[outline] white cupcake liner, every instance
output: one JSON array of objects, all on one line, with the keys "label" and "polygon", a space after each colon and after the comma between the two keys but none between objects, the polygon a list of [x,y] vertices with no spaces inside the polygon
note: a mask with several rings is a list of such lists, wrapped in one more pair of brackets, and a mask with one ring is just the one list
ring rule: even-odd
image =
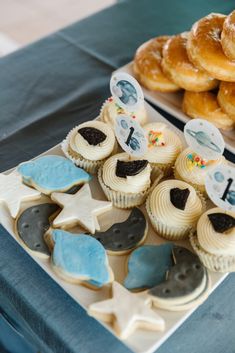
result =
[{"label": "white cupcake liner", "polygon": [[[182,240],[188,238],[192,231],[193,230],[194,230],[196,226],[173,227],[163,223],[154,216],[151,210],[150,205],[150,196],[152,195],[149,195],[146,202],[146,209],[150,219],[152,225],[157,234],[163,238],[172,241]],[[206,210],[206,202],[202,194],[196,191],[198,196],[200,199],[202,203],[202,212],[203,214]],[[169,216],[170,218],[170,213]]]},{"label": "white cupcake liner", "polygon": [[195,252],[198,256],[205,267],[214,272],[222,272],[224,273],[229,272],[235,272],[235,254],[234,256],[228,255],[218,255],[209,253],[202,249],[198,241],[197,235],[195,230],[190,232],[189,239],[192,247]]},{"label": "white cupcake liner", "polygon": [[118,147],[117,141],[116,140],[114,148],[111,154],[102,160],[92,161],[82,157],[78,152],[72,151],[69,144],[70,138],[74,131],[78,129],[78,125],[71,130],[61,144],[61,148],[66,157],[71,160],[74,164],[82,168],[87,171],[87,172],[92,174],[96,174],[98,170],[104,163],[112,154],[116,154]]},{"label": "white cupcake liner", "polygon": [[109,201],[111,201],[115,207],[125,209],[131,208],[137,206],[138,206],[144,203],[148,195],[159,182],[162,178],[163,177],[163,173],[159,170],[157,176],[157,172],[155,172],[154,179],[151,186],[149,188],[142,192],[131,194],[133,193],[126,193],[119,191],[117,191],[113,190],[104,183],[102,175],[102,166],[98,171],[98,179],[104,193]]},{"label": "white cupcake liner", "polygon": [[175,179],[177,179],[185,182],[189,184],[195,188],[195,190],[196,190],[203,194],[206,198],[208,197],[206,192],[205,185],[201,185],[193,183],[192,182],[185,179],[181,177],[181,176],[175,167],[174,166],[173,171]]}]

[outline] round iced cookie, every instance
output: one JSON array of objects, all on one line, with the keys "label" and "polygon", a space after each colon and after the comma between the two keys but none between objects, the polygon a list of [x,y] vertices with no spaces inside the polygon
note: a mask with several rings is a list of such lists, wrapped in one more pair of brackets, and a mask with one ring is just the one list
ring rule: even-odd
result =
[{"label": "round iced cookie", "polygon": [[52,192],[59,191],[61,192],[69,190],[73,186],[82,184],[88,182],[91,178],[89,174],[81,168],[77,168],[71,161],[64,157],[55,155],[46,155],[31,161],[23,163],[19,165],[17,170],[21,175],[25,183],[31,186],[45,194],[51,194]]},{"label": "round iced cookie", "polygon": [[205,209],[205,201],[201,195],[190,185],[180,180],[166,180],[157,185],[149,196],[146,204],[146,208],[152,224],[156,232],[163,237],[170,240],[178,240],[187,237],[192,229],[195,229],[197,221]]},{"label": "round iced cookie", "polygon": [[56,213],[60,209],[57,205],[50,203],[43,203],[28,208],[21,213],[16,220],[16,230],[19,237],[22,241],[25,247],[31,251],[34,255],[43,258],[49,258],[50,253],[46,244],[44,240],[44,235],[49,228],[51,224],[50,220]]},{"label": "round iced cookie", "polygon": [[100,166],[102,165],[106,158],[112,154],[114,150],[116,150],[117,145],[114,133],[110,126],[106,123],[99,121],[95,120],[93,121],[89,121],[77,126],[70,131],[66,138],[62,143],[61,147],[65,155],[69,158],[77,165],[83,168],[87,171],[91,173],[95,173]]},{"label": "round iced cookie", "polygon": [[224,272],[235,271],[235,212],[231,211],[226,211],[220,208],[216,207],[205,212],[200,218],[197,225],[197,232],[191,235],[190,238],[191,244],[205,266],[214,271]]},{"label": "round iced cookie", "polygon": [[133,251],[130,255],[128,259],[127,267],[128,273],[124,281],[124,285],[128,290],[135,291],[140,291],[149,288],[151,288],[161,283],[165,280],[167,271],[173,266],[173,261],[172,254],[173,244],[167,243],[160,245],[145,245],[138,248]]},{"label": "round iced cookie", "polygon": [[147,235],[148,228],[148,224],[144,215],[141,210],[135,207],[132,210],[128,218],[124,222],[120,223],[116,223],[112,225],[109,229],[104,232],[97,232],[93,235],[104,247],[107,251],[109,255],[122,255],[128,253],[135,248],[143,243]]},{"label": "round iced cookie", "polygon": [[121,208],[130,208],[142,204],[145,200],[151,185],[151,167],[147,160],[143,159],[134,159],[126,153],[119,153],[107,159],[107,160],[99,171],[98,176],[100,184],[108,200],[112,201],[114,206]]},{"label": "round iced cookie", "polygon": [[53,230],[46,235],[46,240],[52,251],[51,259],[51,263],[54,270],[60,277],[69,282],[82,284],[93,289],[98,289],[107,284],[113,282],[113,274],[111,268],[109,267],[108,260],[104,247],[95,239],[92,236],[84,234],[75,234],[61,230]]},{"label": "round iced cookie", "polygon": [[174,311],[186,310],[202,303],[208,296],[210,286],[210,282],[207,271],[197,256],[187,249],[182,247],[174,247],[173,250],[174,265],[169,270],[165,280],[161,283],[150,289],[148,293],[155,307],[167,310]]},{"label": "round iced cookie", "polygon": [[153,168],[159,168],[163,171],[166,176],[172,173],[172,168],[178,155],[182,151],[183,147],[182,143],[178,135],[173,131],[165,124],[160,122],[152,122],[147,124],[143,127],[146,132],[148,143],[148,149],[145,157],[149,162]]},{"label": "round iced cookie", "polygon": [[108,124],[113,128],[115,127],[116,119],[117,115],[126,115],[131,117],[134,119],[141,125],[145,124],[147,121],[147,113],[145,108],[144,105],[139,107],[137,111],[131,112],[128,111],[118,105],[112,97],[111,97],[106,100],[101,109],[100,115],[100,119],[104,122]]},{"label": "round iced cookie", "polygon": [[200,156],[193,152],[191,148],[185,148],[179,155],[176,160],[174,170],[175,178],[182,180],[192,185],[196,189],[205,194],[206,194],[205,185],[205,180],[207,173],[217,166],[227,162],[223,156],[216,160],[206,160],[200,157]]}]

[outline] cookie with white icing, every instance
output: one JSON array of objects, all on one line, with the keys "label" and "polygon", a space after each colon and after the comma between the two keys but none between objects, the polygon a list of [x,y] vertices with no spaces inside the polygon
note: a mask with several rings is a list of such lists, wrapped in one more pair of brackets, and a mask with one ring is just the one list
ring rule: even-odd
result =
[{"label": "cookie with white icing", "polygon": [[174,311],[186,310],[203,302],[207,298],[210,286],[210,282],[207,270],[203,265],[197,255],[186,249],[186,248],[175,246],[173,249],[173,257],[175,264],[169,270],[166,276],[166,280],[147,291],[154,306],[163,309]]},{"label": "cookie with white icing", "polygon": [[110,228],[103,232],[96,232],[93,236],[104,246],[107,251],[108,255],[122,255],[128,253],[135,248],[139,246],[144,242],[147,235],[148,229],[148,224],[144,215],[142,211],[136,207],[132,209],[132,210],[129,216],[125,221],[121,223],[117,223],[113,224]]},{"label": "cookie with white icing", "polygon": [[136,294],[131,293],[120,284],[116,282],[113,282],[112,287],[112,298],[96,303],[91,304],[88,309],[88,314],[98,319],[111,324],[117,334],[121,339],[125,339],[138,328],[157,331],[163,331],[165,328],[165,324],[164,319],[148,306],[148,298],[143,298]]},{"label": "cookie with white icing", "polygon": [[113,280],[113,274],[111,268],[109,267],[108,260],[104,247],[95,239],[89,235],[83,234],[75,234],[61,230],[52,230],[45,235],[45,239],[52,252],[51,257],[51,263],[54,270],[61,278],[69,282],[81,284],[87,286],[92,289],[98,289],[112,282]]},{"label": "cookie with white icing", "polygon": [[36,256],[43,258],[49,258],[50,254],[49,250],[44,240],[44,235],[50,227],[53,216],[58,212],[59,208],[57,205],[50,203],[44,203],[42,204],[38,204],[28,208],[19,215],[16,220],[16,230],[17,234],[25,247]]},{"label": "cookie with white icing", "polygon": [[6,206],[10,213],[13,218],[17,218],[16,217],[20,210],[21,202],[33,200],[40,198],[41,194],[40,192],[27,186],[23,184],[21,175],[15,171],[10,174],[6,175],[7,174],[0,174],[0,202]]},{"label": "cookie with white icing", "polygon": [[91,233],[94,234],[96,230],[100,230],[100,228],[97,217],[101,214],[107,211],[112,209],[112,202],[103,201],[92,198],[91,192],[89,184],[85,184],[79,191],[74,194],[56,193],[52,193],[51,196],[52,200],[60,206],[62,207],[62,210],[54,220],[53,223],[53,227],[58,228],[70,228],[77,225],[80,225]]},{"label": "cookie with white icing", "polygon": [[61,147],[65,155],[75,163],[76,165],[81,167],[87,171],[94,174],[98,169],[104,162],[113,152],[117,148],[117,144],[115,136],[113,131],[111,127],[107,124],[98,120],[94,120],[83,123],[77,126],[70,131],[66,138],[62,143]]},{"label": "cookie with white icing", "polygon": [[64,157],[55,155],[46,155],[31,161],[22,163],[18,167],[18,171],[21,175],[25,184],[32,186],[36,189],[40,191],[45,194],[50,194],[57,191],[62,192],[69,190],[73,186],[82,184],[88,182],[91,178],[89,174],[82,169],[75,166],[71,161]]}]

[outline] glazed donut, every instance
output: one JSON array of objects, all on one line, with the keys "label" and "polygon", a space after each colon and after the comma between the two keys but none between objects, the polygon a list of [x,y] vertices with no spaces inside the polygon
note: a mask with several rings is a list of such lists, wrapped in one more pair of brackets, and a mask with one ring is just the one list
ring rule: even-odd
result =
[{"label": "glazed donut", "polygon": [[235,83],[227,82],[221,82],[218,95],[218,100],[220,105],[225,112],[235,121]]},{"label": "glazed donut", "polygon": [[235,9],[225,20],[223,25],[223,29],[221,35],[221,42],[223,50],[226,56],[231,60],[235,60]]},{"label": "glazed donut", "polygon": [[174,92],[180,89],[176,84],[172,82],[163,74],[161,66],[162,54],[162,48],[165,43],[169,38],[169,36],[160,36],[152,39],[141,45],[137,50],[135,55],[133,67],[135,75],[141,84],[148,89],[155,91],[168,92]]},{"label": "glazed donut", "polygon": [[219,80],[231,82],[235,81],[235,61],[230,61],[224,53],[222,47],[220,37],[223,27],[224,21],[227,16],[220,14],[211,14],[197,21],[193,26],[188,38],[187,45],[187,52],[190,60],[197,66],[203,70],[207,71],[211,76]]},{"label": "glazed donut", "polygon": [[223,111],[219,105],[217,99],[216,94],[209,92],[195,92],[185,91],[183,101],[182,109],[186,115],[192,118],[201,118],[207,120],[215,125],[217,128],[225,130],[232,130],[234,126],[234,121],[225,113]]},{"label": "glazed donut", "polygon": [[203,70],[203,71],[194,66],[189,60],[186,49],[186,46],[188,35],[187,31],[183,33],[172,37],[164,44],[163,50],[162,69],[166,76],[176,84],[184,89],[196,92],[207,91],[215,88],[218,84],[217,80],[209,76],[207,72]]}]

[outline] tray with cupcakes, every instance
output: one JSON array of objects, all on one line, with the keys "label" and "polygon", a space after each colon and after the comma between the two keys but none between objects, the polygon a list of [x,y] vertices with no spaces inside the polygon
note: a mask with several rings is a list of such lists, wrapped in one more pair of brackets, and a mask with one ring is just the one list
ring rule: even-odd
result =
[{"label": "tray with cupcakes", "polygon": [[169,123],[146,103],[140,86],[134,78],[125,73],[113,75],[110,82],[111,97],[106,100],[97,119],[80,124],[68,132],[61,144],[30,161],[23,162],[13,170],[0,174],[0,221],[13,237],[48,274],[93,317],[98,320],[134,352],[148,353],[153,352],[169,337],[224,279],[229,271],[235,271],[235,182],[234,167],[223,158],[224,143],[221,133],[210,123],[201,119],[192,120],[186,125],[184,134]]},{"label": "tray with cupcakes", "polygon": [[199,118],[207,120],[221,130],[228,150],[235,153],[235,39],[235,10],[227,16],[220,14],[210,14],[194,23],[189,31],[171,36],[165,35],[153,38],[143,44],[137,49],[132,62],[119,69],[134,76],[142,86],[145,98],[185,123],[191,118]]}]

